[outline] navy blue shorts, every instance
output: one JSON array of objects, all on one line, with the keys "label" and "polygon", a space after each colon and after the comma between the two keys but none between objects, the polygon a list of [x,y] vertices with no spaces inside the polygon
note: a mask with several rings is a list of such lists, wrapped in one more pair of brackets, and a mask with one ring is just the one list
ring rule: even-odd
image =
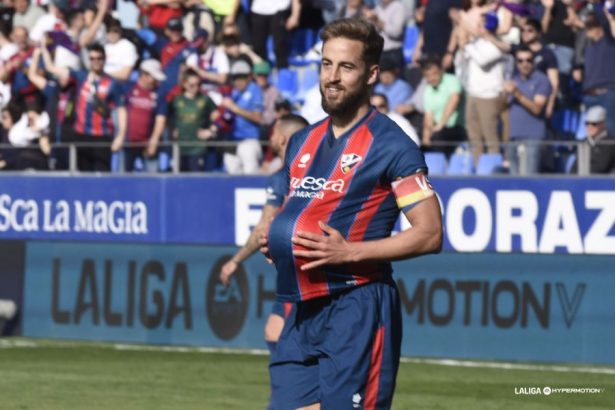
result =
[{"label": "navy blue shorts", "polygon": [[319,402],[322,409],[388,409],[391,405],[399,363],[402,329],[399,295],[395,283],[391,279],[385,282],[374,282],[335,295],[297,303],[287,319],[276,349],[271,356],[270,369],[272,395],[270,408],[277,410],[294,409]]}]

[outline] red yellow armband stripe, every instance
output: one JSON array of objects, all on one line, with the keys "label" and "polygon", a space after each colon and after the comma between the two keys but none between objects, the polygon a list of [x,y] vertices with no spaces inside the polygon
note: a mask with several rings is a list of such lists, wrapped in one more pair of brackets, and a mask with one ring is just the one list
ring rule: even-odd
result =
[{"label": "red yellow armband stripe", "polygon": [[424,173],[418,173],[393,182],[392,185],[398,207],[401,209],[411,206],[425,199],[434,195],[435,193],[427,177]]}]

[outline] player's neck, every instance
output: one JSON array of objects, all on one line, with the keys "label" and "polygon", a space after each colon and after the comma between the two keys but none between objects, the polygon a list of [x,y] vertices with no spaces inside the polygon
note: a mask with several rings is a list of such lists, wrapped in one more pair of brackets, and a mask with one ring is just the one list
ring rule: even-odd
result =
[{"label": "player's neck", "polygon": [[370,106],[367,102],[366,104],[361,104],[356,111],[345,116],[331,116],[332,126],[333,133],[335,138],[339,138],[341,136],[347,131],[351,129],[358,121],[366,115],[369,110]]}]

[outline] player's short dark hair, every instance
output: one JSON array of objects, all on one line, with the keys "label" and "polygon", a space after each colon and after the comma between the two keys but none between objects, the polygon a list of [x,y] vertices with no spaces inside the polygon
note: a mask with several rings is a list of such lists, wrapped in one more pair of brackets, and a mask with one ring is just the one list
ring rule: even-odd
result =
[{"label": "player's short dark hair", "polygon": [[309,124],[307,120],[301,116],[293,113],[284,115],[277,120],[276,124],[281,130],[284,134],[289,136],[293,134],[303,128],[307,127]]},{"label": "player's short dark hair", "polygon": [[520,52],[530,53],[533,59],[535,55],[535,53],[526,45],[524,45],[522,44],[515,49],[514,54],[515,58]]},{"label": "player's short dark hair", "polygon": [[337,19],[325,26],[320,36],[324,43],[331,39],[338,38],[345,38],[362,42],[364,44],[362,58],[367,65],[379,64],[384,44],[384,40],[373,25],[360,19],[351,18]]},{"label": "player's short dark hair", "polygon": [[593,11],[588,13],[585,19],[585,26],[586,30],[589,30],[595,28],[601,28],[603,27],[597,14],[595,11]]},{"label": "player's short dark hair", "polygon": [[99,43],[94,43],[89,45],[88,44],[87,49],[88,53],[93,52],[97,52],[102,54],[104,58],[106,55],[104,47]]},{"label": "player's short dark hair", "polygon": [[536,19],[529,19],[526,24],[534,29],[538,35],[541,35],[542,33],[542,26],[541,22]]}]

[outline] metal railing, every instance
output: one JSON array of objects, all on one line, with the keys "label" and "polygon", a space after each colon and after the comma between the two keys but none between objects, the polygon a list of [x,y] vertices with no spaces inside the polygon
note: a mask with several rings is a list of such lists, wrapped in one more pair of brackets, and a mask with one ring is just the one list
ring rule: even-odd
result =
[{"label": "metal railing", "polygon": [[[136,172],[149,173],[167,173],[178,174],[182,172],[180,168],[182,149],[199,148],[204,152],[213,149],[221,155],[225,152],[232,152],[237,145],[237,141],[200,141],[194,142],[171,141],[159,143],[157,155],[149,160],[158,164],[156,171],[146,167]],[[581,176],[590,175],[591,153],[591,147],[586,141],[539,141],[535,142],[555,158],[545,158],[543,153],[543,161],[556,159],[561,165],[560,169],[550,172],[569,173],[570,156],[575,155],[577,166],[576,174]],[[85,143],[70,142],[52,144],[52,151],[49,157],[50,170],[75,174],[80,173],[78,166],[78,153],[80,148],[110,148],[110,144],[97,142]],[[475,161],[472,157],[472,145],[468,142],[433,142],[429,149],[433,151],[442,151],[469,156],[467,161]],[[10,158],[24,149],[7,144],[0,144],[0,171],[10,170]],[[112,154],[112,165],[111,173],[124,173],[122,150]],[[513,145],[521,154],[527,141],[516,141],[506,144],[499,144],[498,150],[506,161],[507,145]],[[519,155],[519,175],[531,175],[527,166],[527,157]],[[126,143],[123,148],[146,148],[148,143]],[[615,146],[615,140],[603,140],[600,144]],[[261,145],[265,147],[269,146],[269,141],[262,141]],[[9,168],[1,162],[2,158],[9,163]],[[37,147],[32,146],[25,149],[32,150]],[[564,165],[568,161],[568,168]]]}]

